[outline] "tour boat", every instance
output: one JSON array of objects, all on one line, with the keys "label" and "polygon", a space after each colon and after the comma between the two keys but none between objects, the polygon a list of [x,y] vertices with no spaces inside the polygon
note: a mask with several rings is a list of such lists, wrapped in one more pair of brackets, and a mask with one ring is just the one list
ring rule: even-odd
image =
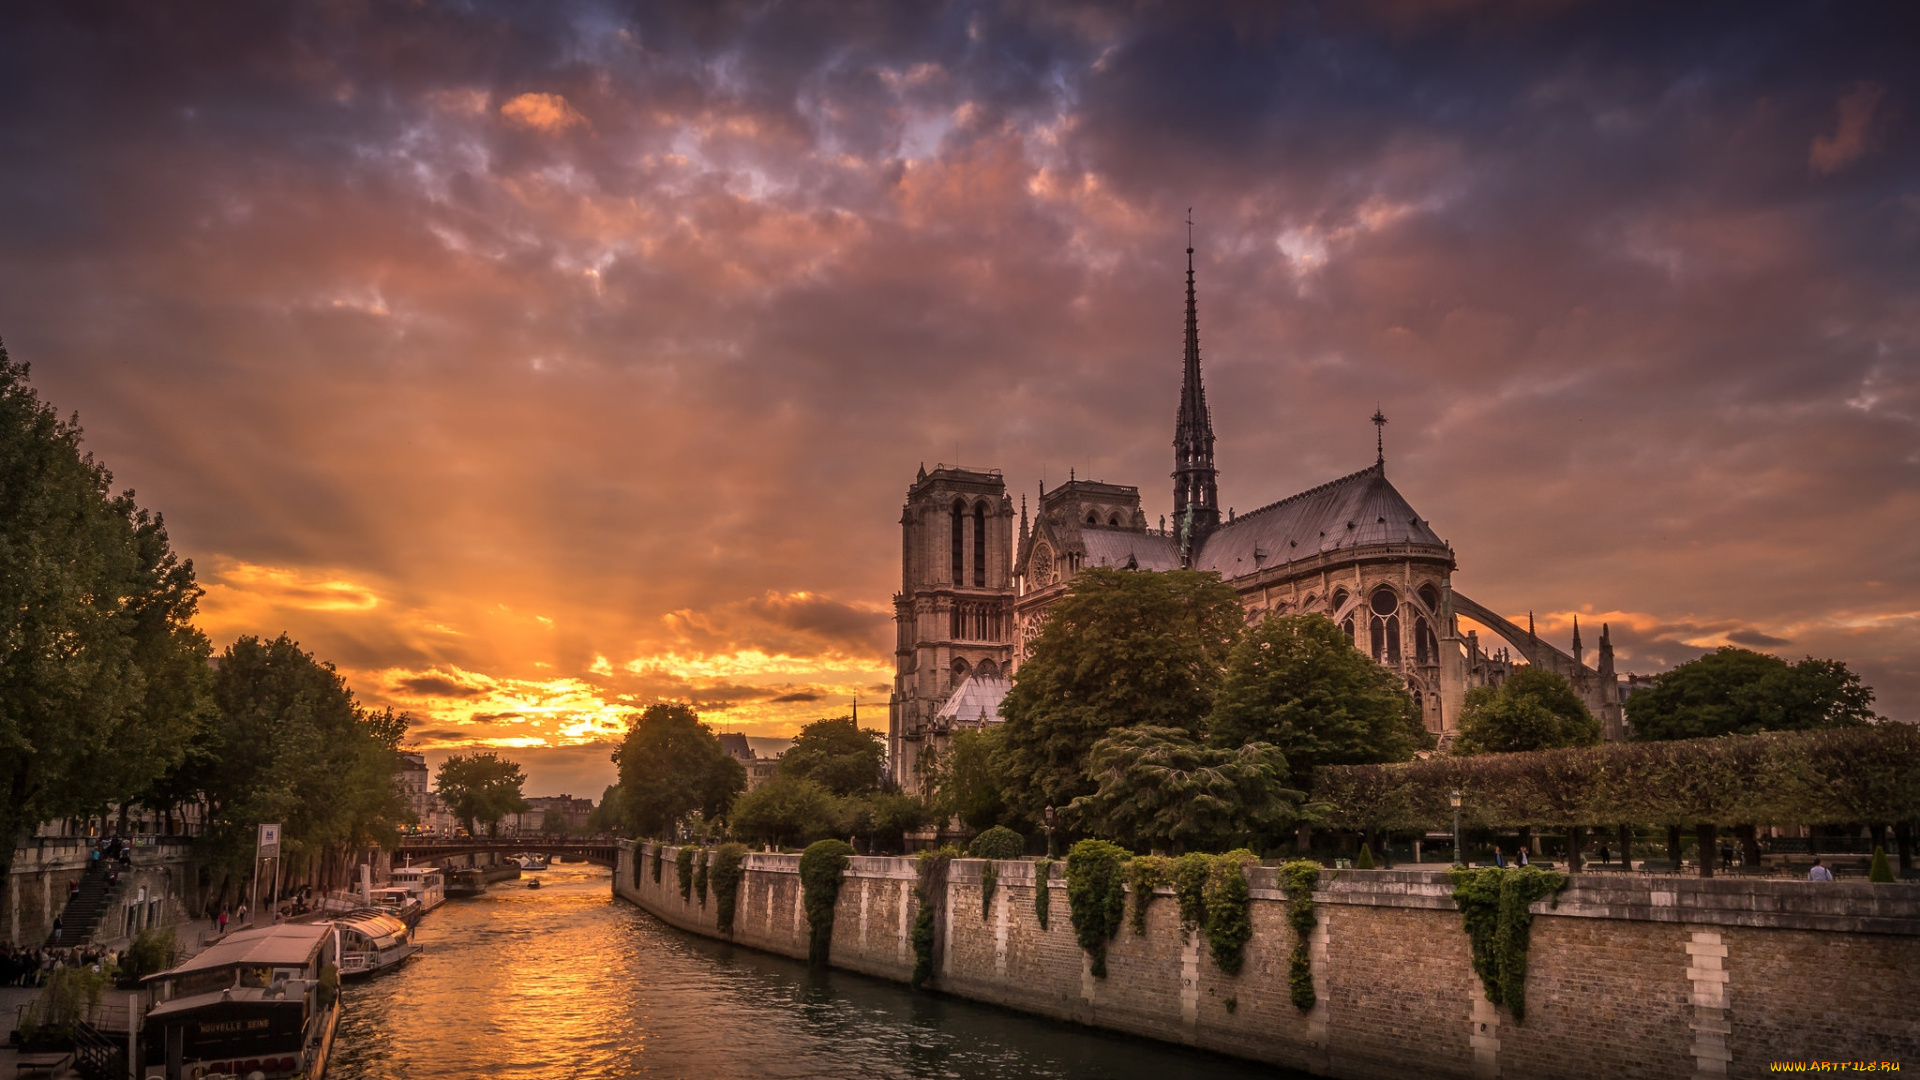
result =
[{"label": "tour boat", "polygon": [[397,965],[421,951],[421,946],[410,941],[410,929],[400,918],[377,910],[362,909],[333,920],[333,924],[340,932],[339,969],[342,978],[368,976]]},{"label": "tour boat", "polygon": [[548,869],[548,857],[540,854],[528,854],[520,857],[519,864],[523,870],[538,871]]},{"label": "tour boat", "polygon": [[410,928],[415,927],[424,911],[423,904],[405,887],[372,888],[367,895],[370,908],[397,918]]},{"label": "tour boat", "polygon": [[487,885],[486,872],[482,869],[469,867],[453,869],[448,872],[445,894],[449,897],[466,897],[482,895],[486,891]]},{"label": "tour boat", "polygon": [[422,912],[430,912],[443,903],[447,896],[445,872],[438,866],[394,868],[390,874],[390,881],[393,886],[404,888],[420,902]]},{"label": "tour boat", "polygon": [[327,923],[288,923],[232,933],[186,962],[144,980],[157,1000],[145,1017],[140,1036],[140,1076],[147,1080],[198,1080],[218,1076],[262,1076],[275,1080],[319,1080],[326,1069],[339,1019],[339,939],[334,927]]}]

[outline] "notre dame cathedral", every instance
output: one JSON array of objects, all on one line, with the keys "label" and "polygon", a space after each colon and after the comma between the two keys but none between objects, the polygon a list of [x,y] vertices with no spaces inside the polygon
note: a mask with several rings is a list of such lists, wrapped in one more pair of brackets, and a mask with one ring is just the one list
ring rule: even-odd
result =
[{"label": "notre dame cathedral", "polygon": [[[1238,591],[1250,623],[1269,613],[1320,612],[1332,618],[1365,652],[1403,678],[1429,729],[1448,742],[1469,688],[1501,683],[1520,661],[1563,674],[1601,721],[1607,739],[1623,738],[1622,712],[1608,631],[1602,626],[1594,668],[1586,664],[1577,619],[1569,654],[1524,629],[1452,589],[1455,553],[1387,479],[1383,451],[1365,468],[1224,521],[1219,506],[1213,432],[1201,371],[1192,247],[1188,248],[1183,379],[1173,439],[1173,524],[1150,529],[1137,487],[1074,479],[1049,491],[1042,485],[1031,525],[1024,496],[1017,517],[1000,471],[923,465],[909,489],[902,516],[903,588],[895,598],[896,674],[890,706],[889,756],[895,780],[910,791],[920,787],[920,755],[960,730],[999,722],[998,710],[1031,637],[1080,569],[1097,566],[1146,570],[1193,569],[1216,572]],[[1504,640],[1504,647],[1483,648],[1477,630],[1460,631],[1458,616],[1465,616]]]}]

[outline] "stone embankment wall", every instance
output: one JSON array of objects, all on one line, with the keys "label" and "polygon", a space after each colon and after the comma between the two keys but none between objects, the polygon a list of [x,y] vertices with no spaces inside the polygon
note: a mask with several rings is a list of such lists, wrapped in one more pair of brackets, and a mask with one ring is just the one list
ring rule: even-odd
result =
[{"label": "stone embankment wall", "polygon": [[[1327,871],[1315,896],[1319,924],[1309,942],[1318,1005],[1305,1013],[1292,1006],[1287,988],[1292,938],[1273,869],[1251,871],[1253,932],[1238,976],[1219,971],[1198,934],[1183,934],[1170,889],[1152,901],[1145,936],[1124,927],[1108,949],[1108,977],[1096,980],[1073,932],[1062,866],[1053,867],[1049,928],[1038,926],[1032,862],[1001,862],[992,901],[981,910],[981,860],[953,862],[938,932],[935,989],[963,997],[1335,1077],[1586,1078],[1759,1077],[1776,1061],[1894,1061],[1920,1068],[1920,890],[1911,886],[1582,874],[1554,901],[1535,904],[1524,1023],[1488,1003],[1471,968],[1470,945],[1443,871]],[[912,972],[915,869],[912,859],[853,858],[837,902],[832,965],[903,982]],[[795,855],[748,856],[731,940],[760,949],[804,959],[808,937]],[[672,847],[665,848],[660,883],[652,881],[652,844],[623,845],[614,892],[682,930],[718,937],[713,898],[681,900]]]},{"label": "stone embankment wall", "polygon": [[[17,845],[6,877],[4,896],[0,896],[0,940],[12,945],[37,946],[49,935],[54,917],[66,908],[70,883],[79,883],[88,868],[92,840],[76,837],[35,838]],[[110,895],[108,912],[93,937],[96,943],[119,942],[142,928],[186,923],[199,908],[197,870],[188,842],[145,844],[134,849],[131,866],[123,871],[118,888]]]}]

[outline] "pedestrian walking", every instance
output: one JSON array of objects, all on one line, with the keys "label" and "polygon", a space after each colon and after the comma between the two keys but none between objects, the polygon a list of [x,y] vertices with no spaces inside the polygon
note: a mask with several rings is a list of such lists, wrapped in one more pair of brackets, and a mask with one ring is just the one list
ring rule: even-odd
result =
[{"label": "pedestrian walking", "polygon": [[60,916],[56,915],[53,921],[52,930],[53,939],[57,947],[61,943],[63,932],[63,922]]},{"label": "pedestrian walking", "polygon": [[1516,864],[1521,867],[1525,867],[1530,865],[1528,847],[1522,846],[1519,850],[1517,855]]},{"label": "pedestrian walking", "polygon": [[1610,850],[1608,846],[1603,844],[1599,849],[1599,853],[1602,864],[1606,866],[1610,865]]},{"label": "pedestrian walking", "polygon": [[1821,859],[1815,858],[1808,874],[1808,880],[1815,882],[1832,882],[1834,878],[1831,871],[1822,865]]},{"label": "pedestrian walking", "polygon": [[220,933],[224,934],[229,920],[229,913],[227,908],[223,905],[220,910],[218,917],[218,928]]}]

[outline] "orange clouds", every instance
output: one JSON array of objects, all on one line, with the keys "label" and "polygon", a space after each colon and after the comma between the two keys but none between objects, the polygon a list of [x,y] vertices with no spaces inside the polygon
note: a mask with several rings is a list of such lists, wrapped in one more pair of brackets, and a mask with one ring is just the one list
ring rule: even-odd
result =
[{"label": "orange clouds", "polygon": [[1877,138],[1876,111],[1887,90],[1884,86],[1862,82],[1840,98],[1837,104],[1837,126],[1832,134],[1816,136],[1811,145],[1808,165],[1817,173],[1835,173],[1858,160],[1872,149]]},{"label": "orange clouds", "polygon": [[510,122],[519,126],[551,134],[562,133],[573,127],[586,125],[586,119],[560,94],[527,92],[514,97],[501,106],[500,114]]}]

